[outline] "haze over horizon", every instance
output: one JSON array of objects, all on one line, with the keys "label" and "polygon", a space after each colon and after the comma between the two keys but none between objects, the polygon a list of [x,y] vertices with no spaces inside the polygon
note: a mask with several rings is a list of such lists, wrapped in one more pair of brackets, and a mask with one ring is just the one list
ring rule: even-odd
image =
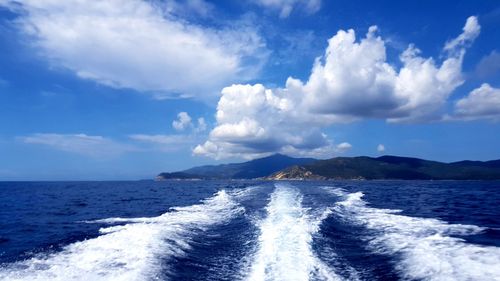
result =
[{"label": "haze over horizon", "polygon": [[394,155],[449,162],[464,160],[491,160],[500,158],[500,29],[500,3],[496,1],[408,1],[403,3],[362,1],[276,0],[218,1],[200,0],[178,1],[174,0],[50,1],[22,1],[0,0],[0,180],[140,179],[151,178],[159,172],[181,170],[195,166],[244,161],[278,153],[296,157],[330,158],[340,156],[371,156]]}]

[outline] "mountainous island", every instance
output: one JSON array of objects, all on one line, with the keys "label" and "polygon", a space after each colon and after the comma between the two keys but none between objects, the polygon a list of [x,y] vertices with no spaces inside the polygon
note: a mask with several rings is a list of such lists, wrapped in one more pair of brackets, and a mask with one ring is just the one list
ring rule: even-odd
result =
[{"label": "mountainous island", "polygon": [[415,158],[393,156],[369,157],[365,156],[355,157],[337,157],[325,160],[319,160],[311,158],[295,158],[280,154],[270,156],[241,163],[201,166],[182,171],[169,173],[160,173],[155,180],[182,179],[250,179],[285,180],[331,180],[335,179],[366,180],[394,179],[405,180],[500,180],[500,160],[484,161],[463,161],[446,163]]}]

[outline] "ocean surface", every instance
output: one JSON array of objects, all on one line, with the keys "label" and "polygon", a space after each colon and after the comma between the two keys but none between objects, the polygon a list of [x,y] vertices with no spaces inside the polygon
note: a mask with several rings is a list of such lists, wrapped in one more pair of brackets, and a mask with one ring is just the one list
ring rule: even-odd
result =
[{"label": "ocean surface", "polygon": [[0,280],[383,280],[500,280],[500,181],[333,181],[311,182],[203,181],[129,181],[125,182],[0,182]]}]

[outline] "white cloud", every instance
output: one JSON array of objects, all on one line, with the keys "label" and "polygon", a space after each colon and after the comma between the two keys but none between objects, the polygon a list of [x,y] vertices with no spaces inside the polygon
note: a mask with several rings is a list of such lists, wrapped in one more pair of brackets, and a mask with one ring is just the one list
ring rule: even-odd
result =
[{"label": "white cloud", "polygon": [[129,135],[129,139],[139,142],[147,145],[145,146],[140,146],[147,150],[153,150],[165,152],[169,152],[176,151],[182,149],[186,149],[193,145],[195,140],[192,135],[165,135],[157,134],[159,135],[139,134],[132,134],[134,135]]},{"label": "white cloud", "polygon": [[175,130],[180,131],[182,131],[188,129],[192,129],[194,133],[199,133],[203,132],[207,129],[207,125],[205,119],[202,117],[198,118],[196,124],[193,123],[192,118],[187,112],[181,112],[177,115],[177,119],[172,122],[172,126]]},{"label": "white cloud", "polygon": [[132,134],[134,135],[129,135],[129,138],[133,140],[142,142],[158,144],[165,145],[176,145],[192,141],[190,137],[185,135],[159,135],[137,134]]},{"label": "white cloud", "polygon": [[340,31],[330,39],[324,56],[317,59],[312,69],[309,79],[305,82],[289,77],[284,88],[269,89],[260,84],[250,85],[234,85],[224,88],[217,107],[216,117],[217,125],[211,132],[207,141],[194,149],[193,153],[217,158],[233,156],[241,156],[249,158],[272,152],[289,152],[305,154],[323,150],[325,155],[337,152],[336,148],[321,129],[334,123],[349,122],[365,118],[373,118],[384,119],[390,122],[420,122],[441,119],[441,109],[454,89],[463,83],[461,69],[465,48],[477,35],[479,28],[476,18],[472,17],[467,20],[464,33],[446,44],[446,56],[440,65],[432,59],[419,56],[420,51],[411,44],[400,56],[402,67],[397,69],[387,61],[385,42],[381,37],[376,35],[377,27],[372,26],[364,38],[357,42],[354,30]]},{"label": "white cloud", "polygon": [[381,153],[384,152],[385,152],[385,146],[383,144],[379,144],[377,147],[377,152]]},{"label": "white cloud", "polygon": [[176,130],[181,131],[187,128],[192,126],[192,122],[191,121],[192,119],[187,112],[181,112],[177,115],[178,117],[178,119],[173,121],[172,124],[172,125]]},{"label": "white cloud", "polygon": [[42,133],[39,133],[28,136],[18,137],[18,139],[27,144],[36,144],[48,146],[58,150],[74,153],[81,154],[88,156],[95,157],[116,156],[129,151],[135,151],[134,147],[111,140],[111,139],[100,136],[92,136],[84,134],[62,134]]},{"label": "white cloud", "polygon": [[206,130],[207,129],[207,125],[204,118],[203,117],[199,117],[201,118],[198,118],[197,123],[197,127],[195,128],[195,132],[202,132]]},{"label": "white cloud", "polygon": [[[461,71],[463,56],[465,52],[464,45],[458,43],[452,44],[458,50],[451,52],[451,43],[447,43],[449,51],[448,55],[441,64],[437,65],[433,58],[422,58],[419,50],[411,44],[399,57],[403,65],[399,70],[387,62],[385,42],[381,37],[376,35],[377,27],[371,26],[366,36],[357,43],[354,30],[345,31],[341,30],[331,38],[322,63],[319,59],[314,66],[309,80],[304,84],[300,81],[294,81],[298,90],[304,93],[304,103],[309,110],[321,114],[328,114],[353,118],[377,118],[386,119],[391,122],[416,122],[439,118],[441,108],[455,88],[463,83]],[[469,17],[467,23],[472,22]],[[462,33],[458,38],[464,37]]]},{"label": "white cloud", "polygon": [[[152,93],[155,97],[192,96],[203,99],[214,95],[225,85],[233,81],[251,78],[261,66],[266,54],[264,42],[254,28],[240,22],[232,26],[213,29],[193,24],[175,14],[170,13],[169,5],[153,1],[129,0],[96,1],[58,0],[36,1],[38,0],[14,1],[1,1],[0,5],[6,6],[19,14],[16,22],[19,29],[27,35],[35,48],[55,66],[68,69],[76,73],[79,77],[92,80],[115,88],[130,88],[140,91]],[[208,9],[209,4],[203,1],[189,1],[185,4],[191,9]],[[181,4],[176,4],[175,12]]]},{"label": "white cloud", "polygon": [[175,0],[168,0],[163,4],[166,6],[166,10],[170,13],[186,17],[186,16],[193,15],[200,17],[210,17],[213,12],[215,8],[213,4],[203,0],[185,0],[181,1]]},{"label": "white cloud", "polygon": [[293,10],[298,9],[302,10],[309,14],[317,13],[321,7],[321,0],[255,0],[256,3],[261,6],[279,11],[280,18],[287,18],[291,14]]},{"label": "white cloud", "polygon": [[288,91],[266,89],[261,83],[254,85],[234,85],[223,89],[217,108],[216,119],[218,125],[209,133],[209,139],[203,144],[196,147],[193,152],[198,155],[204,155],[216,158],[235,157],[253,158],[276,152],[299,156],[317,156],[324,157],[331,156],[337,151],[331,140],[314,125],[325,121],[321,118],[317,118],[299,110],[294,107],[294,101],[285,97]]},{"label": "white cloud", "polygon": [[469,93],[469,95],[457,101],[455,105],[455,118],[468,120],[481,119],[487,119],[500,120],[500,89],[492,87],[486,83],[480,86]]},{"label": "white cloud", "polygon": [[350,143],[344,142],[342,143],[341,143],[336,147],[338,152],[342,153],[347,151],[351,149],[352,147],[352,145]]},{"label": "white cloud", "polygon": [[452,52],[455,52],[466,46],[471,43],[479,36],[480,30],[480,26],[478,22],[477,17],[472,16],[467,19],[465,26],[463,28],[463,33],[457,37],[450,41],[445,44],[444,50]]},{"label": "white cloud", "polygon": [[195,142],[196,138],[192,135],[159,135],[137,134],[129,135],[128,138],[135,142],[129,143],[121,142],[102,136],[93,136],[85,134],[65,134],[43,133],[39,133],[16,138],[23,143],[35,145],[42,145],[66,152],[74,153],[97,158],[115,157],[128,152],[136,152],[152,150],[157,151],[167,152],[178,150],[182,148],[189,149]]}]

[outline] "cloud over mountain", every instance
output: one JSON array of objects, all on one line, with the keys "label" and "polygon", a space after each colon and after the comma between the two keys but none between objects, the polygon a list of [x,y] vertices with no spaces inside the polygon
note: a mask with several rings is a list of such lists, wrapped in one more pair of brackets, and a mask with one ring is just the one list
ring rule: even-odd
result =
[{"label": "cloud over mountain", "polygon": [[466,49],[480,33],[480,27],[475,16],[468,18],[461,34],[454,39],[447,42],[443,49],[444,57],[440,63],[435,61],[432,57],[426,58],[420,56],[421,51],[411,44],[400,55],[401,68],[397,68],[387,60],[386,42],[377,34],[377,26],[370,27],[365,37],[358,41],[354,30],[340,30],[328,42],[328,46],[323,57],[317,58],[307,82],[289,77],[284,88],[267,88],[261,84],[249,85],[234,85],[224,88],[217,107],[216,117],[217,125],[210,133],[208,140],[194,149],[194,154],[211,156],[216,158],[238,156],[254,157],[273,152],[291,152],[297,154],[314,154],[319,151],[328,154],[338,151],[321,129],[334,123],[347,122],[370,118],[381,119],[391,122],[424,122],[442,119],[443,107],[454,90],[463,83],[462,72],[462,62]]}]

